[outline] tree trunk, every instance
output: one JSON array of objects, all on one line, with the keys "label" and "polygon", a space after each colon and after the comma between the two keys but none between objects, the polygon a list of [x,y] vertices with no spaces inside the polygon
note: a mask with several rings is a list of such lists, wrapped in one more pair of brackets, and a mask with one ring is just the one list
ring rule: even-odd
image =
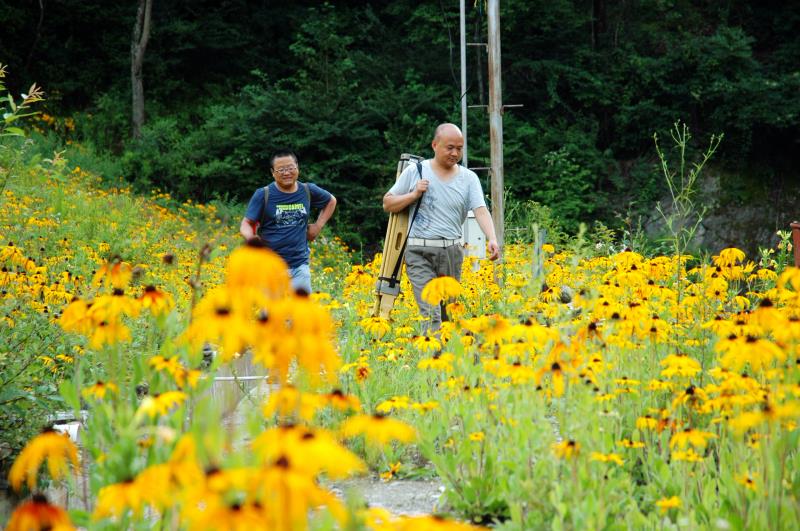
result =
[{"label": "tree trunk", "polygon": [[131,40],[131,72],[132,94],[132,134],[134,138],[140,138],[145,116],[144,109],[143,68],[143,61],[150,34],[150,25],[153,0],[139,0],[136,19]]}]

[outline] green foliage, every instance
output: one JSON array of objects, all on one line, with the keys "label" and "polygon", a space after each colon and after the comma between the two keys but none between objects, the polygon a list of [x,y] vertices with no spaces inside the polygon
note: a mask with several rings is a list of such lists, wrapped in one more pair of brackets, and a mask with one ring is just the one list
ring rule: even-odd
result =
[{"label": "green foliage", "polygon": [[[184,197],[209,198],[218,193],[243,201],[268,178],[265,160],[272,149],[286,145],[300,151],[304,176],[331,189],[342,202],[333,222],[352,244],[378,245],[385,221],[377,201],[391,182],[396,156],[405,151],[427,155],[432,128],[441,121],[459,122],[458,19],[453,5],[402,1],[364,6],[363,2],[256,4],[242,0],[156,3],[153,10],[153,36],[145,60],[147,127],[141,142],[130,141],[129,45],[135,7],[69,0],[25,8],[0,0],[0,4],[9,14],[0,51],[15,71],[51,86],[52,115],[76,114],[81,142],[124,157],[123,175],[144,188],[153,184]],[[564,0],[544,4],[513,0],[502,3],[503,101],[524,106],[504,114],[506,184],[519,201],[533,200],[551,207],[569,231],[598,219],[612,227],[619,212],[651,216],[653,203],[669,192],[654,175],[650,133],[670,128],[677,118],[686,121],[698,136],[725,130],[728,140],[714,159],[730,177],[728,185],[757,200],[748,181],[780,186],[799,170],[794,151],[800,114],[800,79],[796,67],[798,14],[789,5],[758,8],[742,2],[721,6],[650,0],[636,4],[600,2],[588,7]],[[468,48],[468,104],[485,103],[487,86],[484,48]],[[469,117],[470,163],[488,167],[488,138],[485,115],[473,107]],[[480,42],[486,31],[485,2],[468,5],[467,31]]]}]

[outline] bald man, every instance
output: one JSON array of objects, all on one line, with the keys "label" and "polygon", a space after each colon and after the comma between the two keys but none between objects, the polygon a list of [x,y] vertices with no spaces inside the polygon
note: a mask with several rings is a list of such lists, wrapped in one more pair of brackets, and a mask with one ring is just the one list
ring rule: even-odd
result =
[{"label": "bald man", "polygon": [[440,329],[442,317],[440,307],[432,307],[421,299],[421,291],[429,281],[439,276],[450,276],[460,280],[464,251],[462,227],[470,209],[474,212],[475,217],[488,242],[489,258],[496,261],[500,252],[491,216],[486,206],[479,179],[474,172],[459,165],[463,152],[464,140],[460,129],[454,124],[446,123],[437,126],[432,143],[434,158],[422,162],[422,173],[420,177],[416,164],[410,164],[383,198],[383,207],[386,212],[397,213],[420,200],[421,204],[416,218],[412,224],[405,253],[406,271],[414,289],[414,294],[422,316],[428,319],[428,327],[434,331]]}]

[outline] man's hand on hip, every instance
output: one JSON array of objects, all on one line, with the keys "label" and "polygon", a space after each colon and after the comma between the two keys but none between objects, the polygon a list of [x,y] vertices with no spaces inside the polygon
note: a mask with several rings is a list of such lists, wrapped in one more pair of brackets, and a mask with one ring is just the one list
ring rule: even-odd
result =
[{"label": "man's hand on hip", "polygon": [[321,231],[322,227],[316,223],[312,223],[307,225],[307,241],[312,242],[314,241]]}]

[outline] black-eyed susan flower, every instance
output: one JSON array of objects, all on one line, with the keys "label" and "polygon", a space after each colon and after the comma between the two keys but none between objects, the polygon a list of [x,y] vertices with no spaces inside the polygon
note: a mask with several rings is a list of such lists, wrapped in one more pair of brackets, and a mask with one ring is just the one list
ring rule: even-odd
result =
[{"label": "black-eyed susan flower", "polygon": [[285,385],[278,390],[271,392],[266,403],[263,408],[263,415],[268,418],[276,414],[282,417],[293,417],[307,421],[311,421],[319,409],[324,406],[325,402],[321,397],[313,393],[309,393],[303,392],[291,385]]},{"label": "black-eyed susan flower", "polygon": [[640,441],[633,441],[629,439],[622,439],[617,443],[621,446],[625,448],[636,449],[644,448],[646,444]]},{"label": "black-eyed susan flower", "polygon": [[193,369],[186,369],[176,355],[166,359],[162,356],[156,355],[151,358],[148,364],[159,372],[166,371],[174,380],[179,388],[184,388],[187,384],[191,388],[195,388],[199,380],[201,374],[199,370]]},{"label": "black-eyed susan flower", "polygon": [[747,472],[745,472],[735,477],[738,484],[745,486],[745,488],[754,492],[758,492],[758,487],[756,482],[753,478],[752,475]]},{"label": "black-eyed susan flower", "polygon": [[52,479],[56,480],[66,475],[68,471],[68,462],[72,462],[74,466],[78,467],[78,454],[77,447],[66,434],[59,433],[51,429],[47,429],[28,442],[22,450],[13,464],[9,473],[9,481],[14,490],[19,491],[23,482],[27,482],[28,488],[33,489],[36,483],[38,471],[42,464],[46,459],[49,474]]},{"label": "black-eyed susan flower", "polygon": [[179,391],[168,391],[163,393],[154,395],[148,395],[143,398],[136,413],[137,417],[146,415],[152,418],[168,414],[170,410],[178,406],[186,401],[187,397],[186,393]]},{"label": "black-eyed susan flower", "polygon": [[691,378],[697,374],[702,370],[700,363],[692,358],[685,354],[671,354],[660,362],[661,366],[665,367],[661,372],[661,376],[668,378],[678,377]]},{"label": "black-eyed susan flower", "polygon": [[341,389],[335,389],[329,393],[321,395],[321,397],[326,404],[332,406],[332,407],[341,411],[346,411],[350,410],[357,411],[361,410],[361,404],[357,396],[344,393]]},{"label": "black-eyed susan flower", "polygon": [[408,409],[410,406],[410,398],[407,396],[394,396],[389,399],[380,403],[376,408],[377,413],[385,414],[389,413],[395,409]]},{"label": "black-eyed susan flower", "polygon": [[707,446],[709,440],[716,438],[716,435],[712,433],[690,428],[686,428],[682,431],[676,432],[670,439],[669,445],[672,450],[675,447],[683,449],[689,446],[702,450]]},{"label": "black-eyed susan flower", "polygon": [[138,300],[141,308],[148,310],[154,315],[163,315],[169,312],[174,305],[171,295],[169,293],[159,290],[155,286],[147,285]]},{"label": "black-eyed susan flower", "polygon": [[482,431],[476,431],[478,432],[473,432],[468,435],[468,439],[473,442],[480,442],[484,440],[485,438],[485,433]]},{"label": "black-eyed susan flower", "polygon": [[143,508],[145,496],[143,490],[151,487],[138,484],[132,479],[102,487],[99,491],[95,508],[92,514],[92,519],[98,521],[107,518],[119,518],[129,510],[135,515],[140,515]]},{"label": "black-eyed susan flower", "polygon": [[642,431],[655,430],[659,427],[659,423],[658,419],[654,418],[650,415],[646,415],[641,417],[637,418],[636,423],[636,428]]},{"label": "black-eyed susan flower", "polygon": [[33,496],[31,500],[24,502],[17,507],[11,515],[6,527],[6,531],[66,531],[75,529],[72,524],[68,514],[65,510],[57,506],[50,504],[45,496],[38,494]]},{"label": "black-eyed susan flower", "polygon": [[412,341],[413,346],[419,350],[424,353],[437,351],[441,350],[442,346],[440,341],[435,337],[425,335],[423,336],[418,336]]},{"label": "black-eyed susan flower", "polygon": [[[399,518],[390,528],[397,531],[417,531],[421,530],[432,531],[473,531],[485,529],[485,528],[444,518],[444,517],[436,515],[430,515],[426,516],[408,516]],[[384,528],[372,528],[375,529],[386,529]]]},{"label": "black-eyed susan flower", "polygon": [[613,453],[604,454],[599,452],[592,452],[589,459],[592,461],[606,462],[610,462],[615,464],[619,466],[623,466],[624,462],[622,458],[619,454]]},{"label": "black-eyed susan flower", "polygon": [[426,284],[421,293],[421,298],[426,302],[433,305],[438,305],[442,302],[459,296],[462,292],[462,286],[455,278],[447,276],[441,276],[433,279]]},{"label": "black-eyed susan flower", "polygon": [[347,419],[341,426],[341,432],[343,436],[350,438],[360,435],[364,435],[367,440],[375,444],[384,445],[393,440],[408,443],[416,439],[416,432],[413,427],[401,421],[381,415],[356,415]]},{"label": "black-eyed susan flower", "polygon": [[120,342],[125,342],[130,341],[131,337],[130,329],[124,324],[117,320],[110,320],[112,321],[102,320],[93,329],[89,343],[89,346],[94,349],[99,349],[106,345],[111,345]]},{"label": "black-eyed susan flower", "polygon": [[581,444],[574,440],[570,439],[552,445],[553,452],[558,459],[571,459],[576,457],[580,452]]},{"label": "black-eyed susan flower", "polygon": [[402,465],[399,461],[395,463],[390,463],[388,469],[380,474],[380,478],[384,481],[388,481],[394,478],[397,473],[400,469]]},{"label": "black-eyed susan flower", "polygon": [[676,450],[671,453],[671,458],[675,461],[698,462],[703,460],[703,456],[699,454],[690,446],[688,449],[684,451]]},{"label": "black-eyed susan flower", "polygon": [[449,372],[453,370],[453,363],[455,356],[451,353],[437,353],[431,358],[426,358],[419,361],[417,365],[419,369],[426,370],[436,370],[445,372]]},{"label": "black-eyed susan flower", "polygon": [[84,397],[91,398],[98,400],[102,400],[108,392],[118,394],[118,387],[112,382],[104,382],[98,380],[96,383],[83,389],[82,393]]},{"label": "black-eyed susan flower", "polygon": [[285,425],[269,429],[259,435],[252,443],[252,448],[261,463],[271,463],[283,456],[289,459],[295,469],[313,478],[324,471],[329,477],[338,479],[366,471],[366,466],[358,457],[339,443],[330,432],[322,429],[313,429],[303,426]]},{"label": "black-eyed susan flower", "polygon": [[676,496],[673,496],[668,498],[662,498],[656,502],[656,506],[660,509],[662,513],[666,513],[671,509],[676,509],[681,506],[681,502],[680,498]]},{"label": "black-eyed susan flower", "polygon": [[289,276],[286,264],[280,256],[268,248],[251,244],[247,244],[236,249],[229,257],[227,268],[226,283],[228,288],[237,298],[242,297],[249,303],[261,306],[264,297],[272,299],[284,296],[289,290]]},{"label": "black-eyed susan flower", "polygon": [[381,317],[371,317],[360,320],[359,324],[368,334],[379,339],[383,337],[391,330],[391,326],[388,321],[388,320]]},{"label": "black-eyed susan flower", "polygon": [[98,269],[93,278],[92,283],[96,285],[102,283],[110,284],[115,289],[125,289],[132,278],[133,274],[133,267],[128,262],[122,261],[118,256],[110,261],[105,263]]}]

